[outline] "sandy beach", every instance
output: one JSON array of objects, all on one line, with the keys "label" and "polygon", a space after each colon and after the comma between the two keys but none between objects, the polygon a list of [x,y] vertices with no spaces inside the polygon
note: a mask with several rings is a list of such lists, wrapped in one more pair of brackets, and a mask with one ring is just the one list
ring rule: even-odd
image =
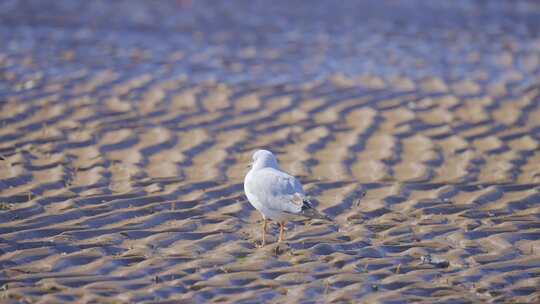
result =
[{"label": "sandy beach", "polygon": [[[0,276],[0,303],[540,303],[540,3],[533,1],[227,1],[58,1],[5,1],[0,4]],[[317,209],[334,219],[333,223],[317,220],[288,223],[286,242],[277,246],[278,225],[273,224],[265,248],[259,248],[261,218],[244,196],[243,181],[253,150],[264,147],[276,153],[283,168],[300,179]]]}]

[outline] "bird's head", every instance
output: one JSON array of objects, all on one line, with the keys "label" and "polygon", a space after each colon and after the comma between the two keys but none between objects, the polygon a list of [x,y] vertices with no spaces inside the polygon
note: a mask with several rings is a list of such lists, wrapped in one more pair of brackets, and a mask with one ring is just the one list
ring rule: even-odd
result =
[{"label": "bird's head", "polygon": [[252,160],[253,158],[252,167],[254,169],[258,169],[267,167],[278,168],[279,168],[279,165],[277,160],[273,153],[267,150],[258,150],[253,153]]}]

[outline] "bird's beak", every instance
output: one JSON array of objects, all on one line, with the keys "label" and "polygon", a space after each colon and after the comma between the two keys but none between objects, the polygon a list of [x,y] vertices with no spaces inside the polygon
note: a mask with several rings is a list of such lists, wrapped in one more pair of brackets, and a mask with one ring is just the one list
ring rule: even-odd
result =
[{"label": "bird's beak", "polygon": [[251,168],[253,164],[254,163],[248,163],[248,165],[246,167],[250,169],[251,169]]}]

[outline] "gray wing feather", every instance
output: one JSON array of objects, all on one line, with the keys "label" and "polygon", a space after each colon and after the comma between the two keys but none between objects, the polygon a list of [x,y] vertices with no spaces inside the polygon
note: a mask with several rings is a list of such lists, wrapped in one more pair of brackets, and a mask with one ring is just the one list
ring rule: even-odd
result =
[{"label": "gray wing feather", "polygon": [[294,177],[282,171],[272,168],[265,168],[253,172],[252,178],[249,181],[248,187],[252,195],[256,196],[258,200],[268,208],[278,211],[293,213],[298,213],[301,211],[305,195],[301,183]]}]

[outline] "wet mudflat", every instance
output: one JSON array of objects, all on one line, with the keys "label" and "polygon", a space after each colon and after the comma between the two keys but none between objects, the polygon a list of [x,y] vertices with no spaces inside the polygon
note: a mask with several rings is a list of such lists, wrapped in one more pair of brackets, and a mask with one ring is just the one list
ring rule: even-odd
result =
[{"label": "wet mudflat", "polygon": [[[406,1],[304,1],[229,1],[220,3],[211,1],[7,1],[0,3],[0,275],[0,303],[114,303],[293,302],[306,303],[341,302],[396,303],[411,301],[426,303],[540,302],[540,5],[533,1]],[[336,219],[334,223],[319,221],[289,223],[286,243],[276,249],[277,227],[272,226],[271,244],[262,249],[255,248],[260,236],[260,216],[245,200],[242,183],[252,151],[263,146],[277,153],[283,168],[300,178],[319,210]]]}]

